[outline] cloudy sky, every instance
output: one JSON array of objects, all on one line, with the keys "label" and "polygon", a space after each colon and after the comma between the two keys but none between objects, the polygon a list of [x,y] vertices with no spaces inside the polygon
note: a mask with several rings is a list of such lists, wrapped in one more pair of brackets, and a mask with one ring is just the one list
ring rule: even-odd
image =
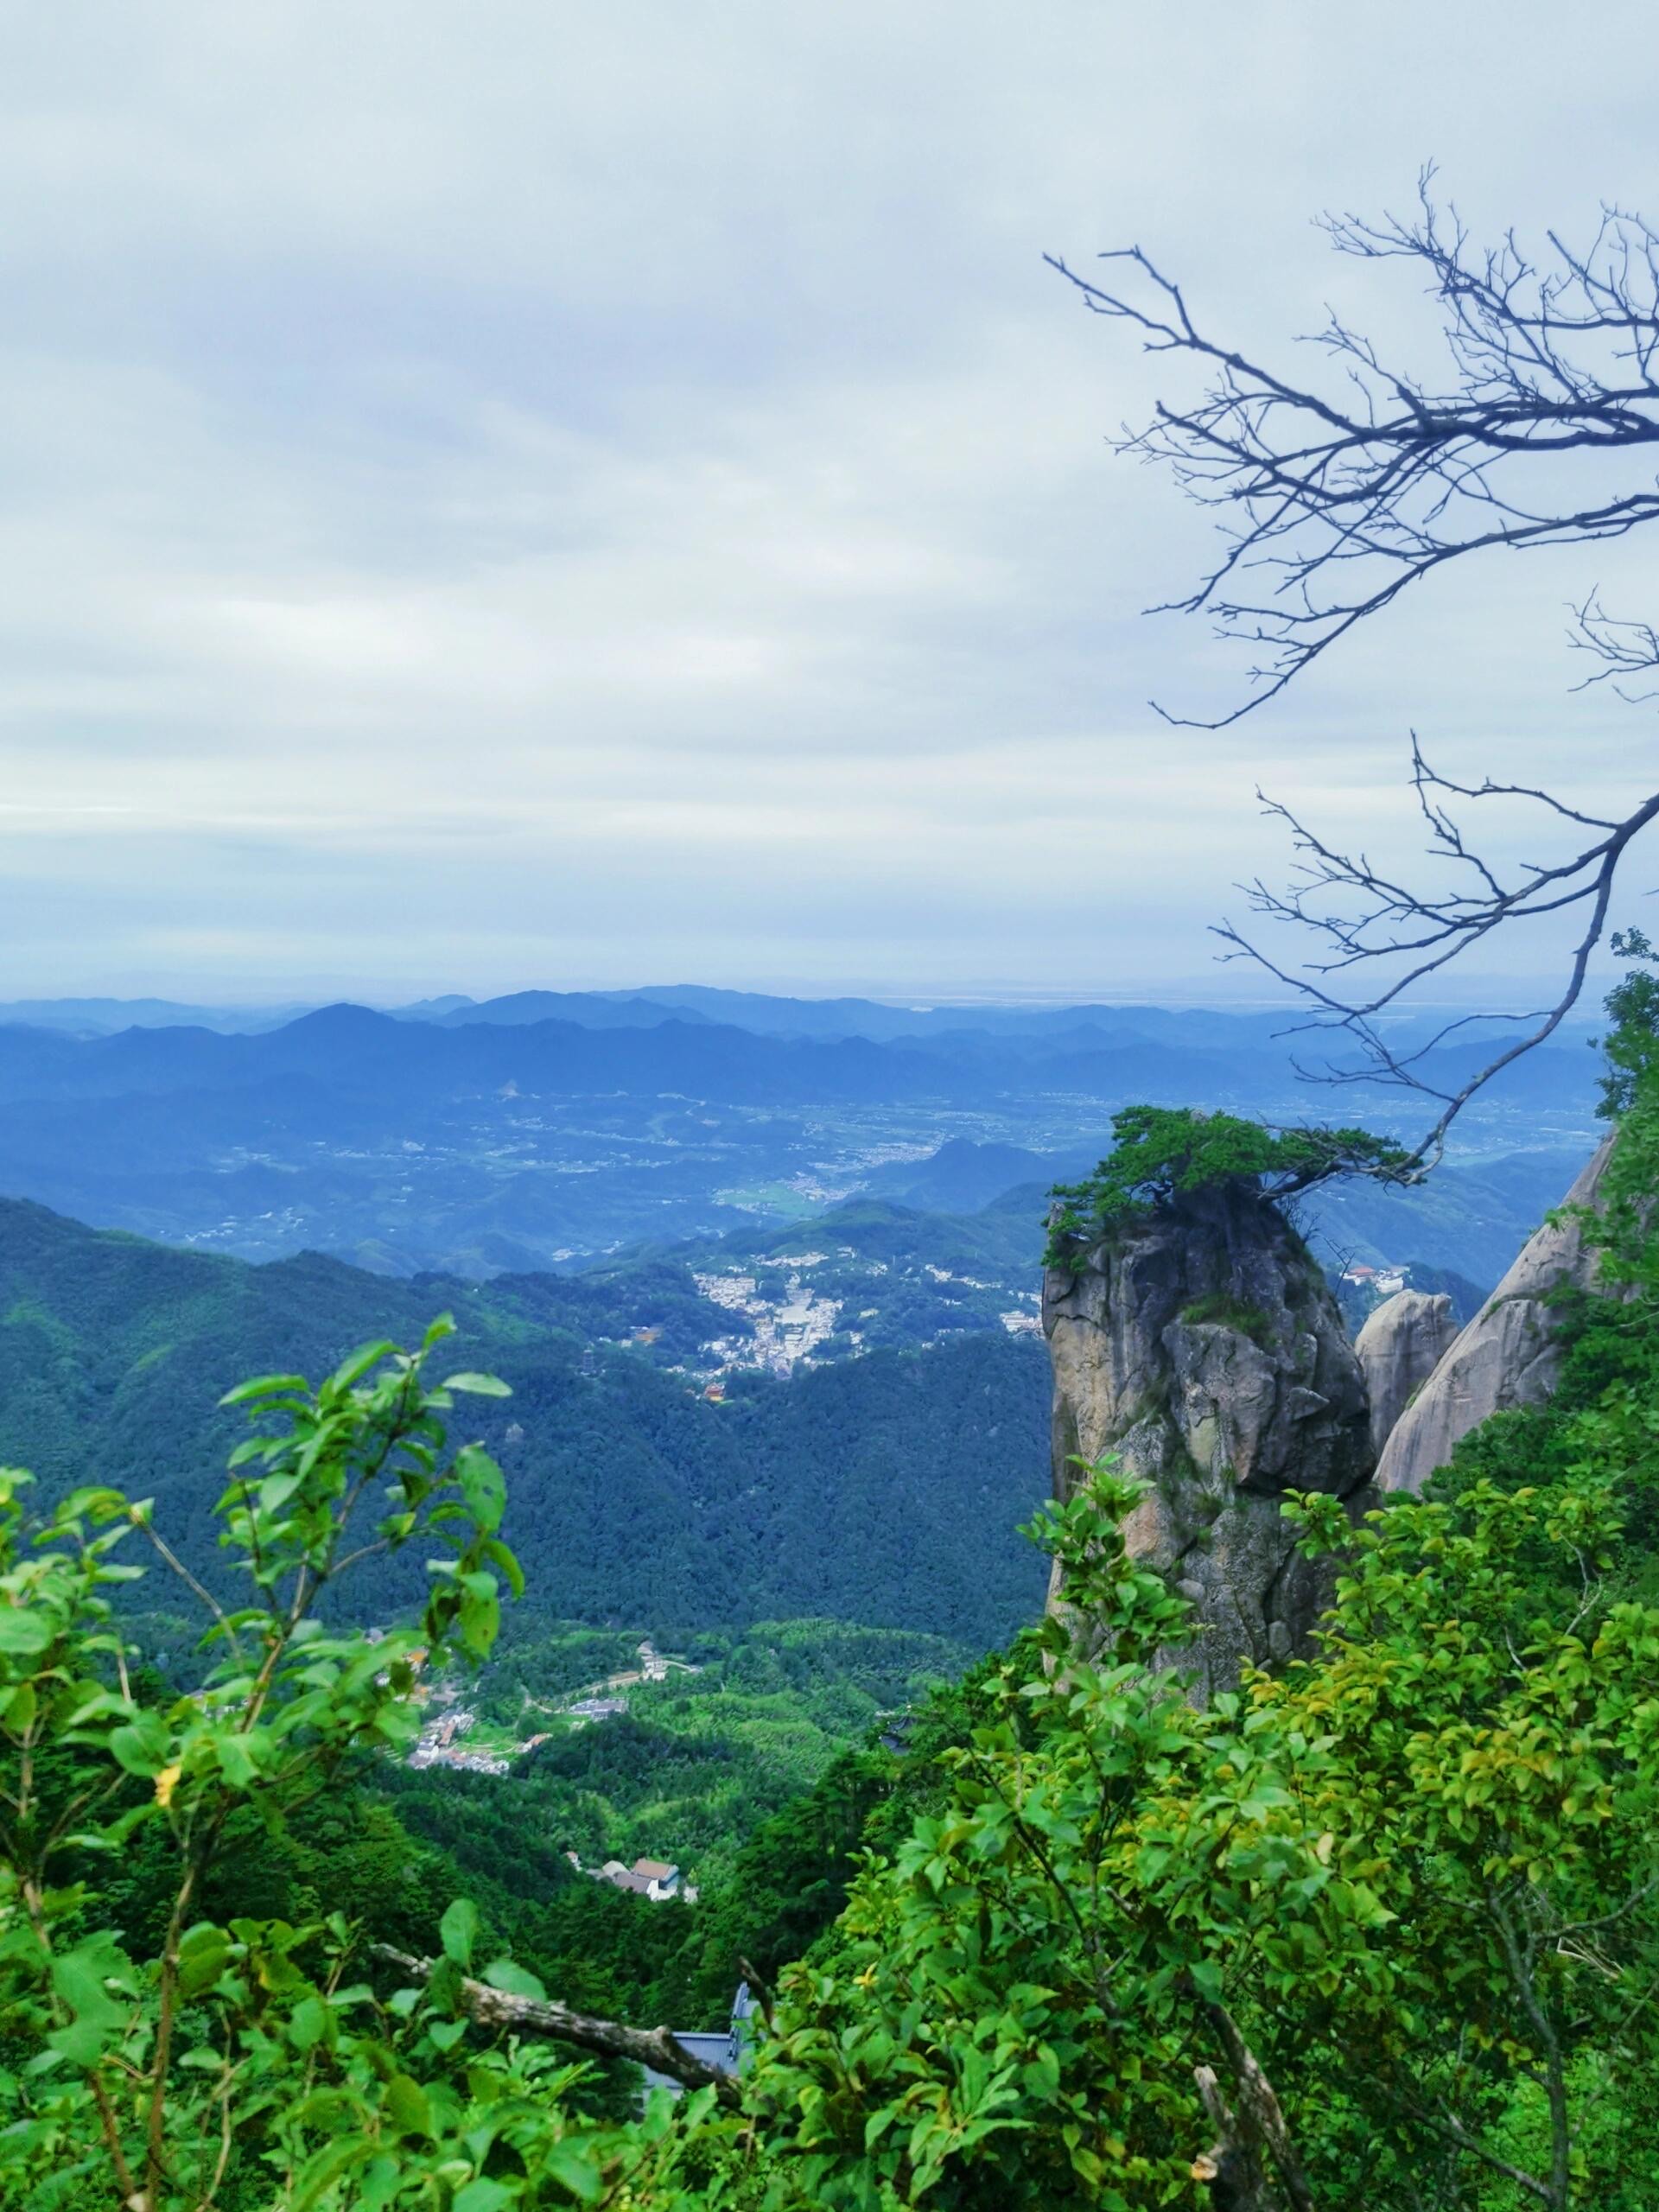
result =
[{"label": "cloudy sky", "polygon": [[1355,9],[1088,0],[9,0],[0,19],[0,996],[103,990],[260,998],[677,981],[917,992],[1128,992],[1201,977],[1233,878],[1281,861],[1250,798],[1258,781],[1385,850],[1404,824],[1391,794],[1408,727],[1459,769],[1549,772],[1588,799],[1619,796],[1650,770],[1651,719],[1568,696],[1561,606],[1587,584],[1651,614],[1659,554],[1638,543],[1452,577],[1269,710],[1221,736],[1167,730],[1145,702],[1217,703],[1237,670],[1192,624],[1139,610],[1191,579],[1211,540],[1165,480],[1110,456],[1104,436],[1158,389],[1150,367],[1042,264],[1138,240],[1182,278],[1211,321],[1268,351],[1316,323],[1331,298],[1385,332],[1409,295],[1332,257],[1308,219],[1324,207],[1402,207],[1432,157],[1473,229],[1582,230],[1603,197],[1659,206],[1652,156],[1659,60],[1647,7],[1613,1],[1583,41],[1536,0]]}]

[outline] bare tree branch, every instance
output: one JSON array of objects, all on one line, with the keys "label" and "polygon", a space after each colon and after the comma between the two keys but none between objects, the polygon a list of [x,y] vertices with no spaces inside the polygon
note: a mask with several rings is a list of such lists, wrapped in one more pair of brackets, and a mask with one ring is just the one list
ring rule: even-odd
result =
[{"label": "bare tree branch", "polygon": [[[1575,250],[1554,232],[1536,259],[1509,232],[1494,249],[1476,250],[1453,209],[1437,207],[1425,168],[1410,218],[1328,215],[1321,226],[1338,252],[1367,263],[1402,263],[1422,277],[1440,315],[1446,359],[1430,378],[1389,363],[1371,339],[1333,312],[1308,341],[1336,372],[1326,391],[1216,340],[1198,324],[1182,290],[1140,246],[1105,254],[1094,278],[1049,257],[1091,312],[1128,325],[1147,352],[1187,356],[1207,381],[1196,400],[1160,400],[1150,423],[1121,433],[1118,451],[1169,470],[1181,491],[1217,513],[1224,549],[1192,591],[1154,610],[1207,613],[1219,636],[1253,648],[1244,699],[1213,717],[1156,712],[1184,726],[1224,729],[1259,708],[1415,582],[1468,554],[1619,538],[1659,517],[1659,234],[1639,215],[1607,206],[1587,246]],[[1312,935],[1312,958],[1281,961],[1230,921],[1219,925],[1226,957],[1246,957],[1306,1001],[1310,1013],[1287,1033],[1341,1032],[1357,1057],[1300,1071],[1322,1082],[1378,1082],[1421,1095],[1440,1108],[1415,1155],[1426,1167],[1440,1157],[1451,1122],[1483,1085],[1556,1029],[1580,998],[1626,851],[1659,813],[1659,791],[1616,820],[1592,816],[1540,785],[1456,782],[1429,767],[1413,734],[1410,777],[1440,880],[1429,888],[1393,879],[1361,855],[1334,849],[1281,802],[1262,801],[1288,828],[1298,863],[1287,890],[1243,886],[1254,914]],[[1532,1013],[1460,1016],[1408,1051],[1396,1050],[1382,1028],[1421,986],[1514,924],[1562,915],[1579,924],[1560,986]],[[1576,689],[1605,683],[1633,702],[1659,696],[1659,626],[1611,616],[1593,591],[1575,608],[1569,642],[1598,664]],[[1588,832],[1561,860],[1503,871],[1466,836],[1450,804],[1495,798],[1531,804],[1548,822]],[[1478,1020],[1513,1022],[1522,1033],[1468,1074],[1449,1065],[1444,1049],[1459,1028]]]},{"label": "bare tree branch", "polygon": [[[1605,821],[1570,807],[1541,789],[1512,785],[1459,785],[1431,768],[1413,735],[1412,779],[1436,858],[1473,873],[1474,883],[1426,891],[1383,874],[1363,855],[1332,848],[1288,808],[1257,792],[1265,810],[1286,823],[1300,861],[1290,887],[1280,893],[1259,880],[1243,887],[1252,912],[1274,922],[1292,924],[1314,941],[1313,953],[1291,969],[1230,921],[1215,926],[1230,957],[1247,957],[1311,1003],[1312,1011],[1280,1034],[1342,1035],[1359,1049],[1357,1059],[1298,1069],[1309,1078],[1333,1084],[1372,1083],[1405,1090],[1437,1102],[1442,1110],[1416,1149],[1425,1168],[1439,1159],[1450,1124],[1472,1096],[1497,1073],[1555,1031],[1581,996],[1592,954],[1603,934],[1618,868],[1630,844],[1659,814],[1659,792],[1650,796],[1620,822]],[[1377,1025],[1414,989],[1505,925],[1574,911],[1583,918],[1554,1002],[1527,1013],[1456,1016],[1408,1051],[1394,1046]],[[1550,867],[1528,863],[1507,883],[1465,841],[1439,794],[1477,800],[1495,797],[1533,801],[1556,817],[1605,833]],[[1459,1080],[1433,1057],[1471,1022],[1521,1024],[1524,1033]],[[1324,980],[1382,964],[1375,988],[1348,996]]]},{"label": "bare tree branch", "polygon": [[1218,2002],[1206,2002],[1205,2008],[1223,2042],[1235,2080],[1240,2110],[1249,2134],[1266,2148],[1277,2169],[1294,2212],[1315,2212],[1312,2193],[1274,2089],[1230,2012]]},{"label": "bare tree branch", "polygon": [[[1128,324],[1147,351],[1190,355],[1211,378],[1207,391],[1186,405],[1159,402],[1151,423],[1120,435],[1117,450],[1167,468],[1190,498],[1223,511],[1226,550],[1193,591],[1158,611],[1208,612],[1221,636],[1267,650],[1249,672],[1250,696],[1218,717],[1166,717],[1205,728],[1226,727],[1265,702],[1354,628],[1446,563],[1497,544],[1518,549],[1619,537],[1659,516],[1659,489],[1646,472],[1639,482],[1609,481],[1582,499],[1563,499],[1547,464],[1563,457],[1624,456],[1659,444],[1659,238],[1640,217],[1607,207],[1588,250],[1576,253],[1552,234],[1548,264],[1535,267],[1511,236],[1484,254],[1472,249],[1454,210],[1437,209],[1425,169],[1412,219],[1327,216],[1321,226],[1338,251],[1365,261],[1405,261],[1425,276],[1441,312],[1452,375],[1437,386],[1384,364],[1374,343],[1333,313],[1310,341],[1342,371],[1340,396],[1331,397],[1210,337],[1196,322],[1182,291],[1139,245],[1100,256],[1113,275],[1096,281],[1048,256],[1093,313]],[[1515,486],[1524,466],[1557,495],[1526,505]]]},{"label": "bare tree branch", "polygon": [[[666,2027],[641,2030],[576,2012],[556,2001],[513,1996],[471,1978],[461,1978],[458,2002],[469,2017],[483,2024],[563,2041],[604,2056],[625,2058],[668,2075],[690,2088],[713,2088],[720,2102],[733,2107],[741,2103],[736,2081],[686,2052]],[[436,1963],[377,1943],[371,1955],[423,1983],[430,1977]]]},{"label": "bare tree branch", "polygon": [[1252,2139],[1225,2101],[1212,2068],[1202,2064],[1194,2069],[1194,2077],[1202,2103],[1217,2134],[1214,2146],[1192,2164],[1192,2177],[1207,2185],[1217,2212],[1281,2212],[1281,2201],[1263,2171],[1259,2142]]}]

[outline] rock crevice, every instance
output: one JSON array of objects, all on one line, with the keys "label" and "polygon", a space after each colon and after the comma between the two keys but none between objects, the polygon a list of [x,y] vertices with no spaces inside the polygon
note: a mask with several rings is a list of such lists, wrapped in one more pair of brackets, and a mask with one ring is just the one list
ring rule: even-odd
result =
[{"label": "rock crevice", "polygon": [[1369,1390],[1372,1446],[1377,1453],[1457,1338],[1459,1329],[1449,1295],[1404,1289],[1375,1308],[1360,1330],[1354,1346]]}]

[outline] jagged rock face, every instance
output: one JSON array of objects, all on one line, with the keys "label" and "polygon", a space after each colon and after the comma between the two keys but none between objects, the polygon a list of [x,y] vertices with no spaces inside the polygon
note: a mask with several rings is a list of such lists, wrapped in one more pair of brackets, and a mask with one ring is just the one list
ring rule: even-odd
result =
[{"label": "jagged rock face", "polygon": [[[1552,1394],[1560,1364],[1554,1338],[1554,1317],[1544,1300],[1564,1281],[1588,1287],[1595,1272],[1597,1255],[1586,1252],[1576,1224],[1541,1227],[1529,1240],[1488,1302],[1451,1345],[1417,1396],[1393,1427],[1379,1459],[1376,1479],[1379,1489],[1417,1492],[1436,1468],[1447,1463],[1457,1441],[1496,1411],[1541,1403]],[[1563,1203],[1576,1206],[1594,1205],[1614,1140],[1607,1139],[1577,1179]]]},{"label": "jagged rock face", "polygon": [[1389,1298],[1368,1317],[1355,1342],[1355,1351],[1364,1376],[1370,1403],[1370,1430],[1373,1450],[1380,1454],[1395,1425],[1459,1333],[1449,1297],[1443,1294],[1430,1294],[1407,1289]]},{"label": "jagged rock face", "polygon": [[1278,1506],[1287,1489],[1320,1491],[1362,1503],[1373,1462],[1363,1376],[1319,1266],[1283,1218],[1249,1187],[1232,1185],[1186,1196],[1095,1249],[1077,1274],[1052,1269],[1045,1280],[1044,1319],[1055,1377],[1052,1443],[1056,1495],[1069,1495],[1076,1472],[1069,1460],[1113,1452],[1153,1485],[1126,1530],[1132,1552],[1163,1569],[1195,1605],[1204,1626],[1197,1662],[1206,1692],[1232,1682],[1243,1661],[1286,1656],[1301,1643],[1325,1602],[1325,1571],[1300,1559]]}]

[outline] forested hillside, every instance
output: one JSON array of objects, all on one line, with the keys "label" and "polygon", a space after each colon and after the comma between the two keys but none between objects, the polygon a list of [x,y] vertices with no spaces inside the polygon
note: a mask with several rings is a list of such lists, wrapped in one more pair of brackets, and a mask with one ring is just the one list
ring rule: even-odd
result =
[{"label": "forested hillside", "polygon": [[[501,1373],[514,1395],[474,1405],[467,1416],[508,1472],[510,1536],[525,1560],[534,1605],[551,1615],[669,1634],[810,1614],[936,1632],[978,1650],[1013,1632],[1040,1603],[1040,1567],[1012,1532],[1046,1491],[1047,1370],[1041,1344],[995,1332],[781,1380],[749,1376],[722,1405],[633,1350],[594,1340],[638,1325],[641,1294],[563,1277],[518,1278],[490,1287],[435,1279],[399,1283],[313,1255],[260,1268],[89,1230],[26,1204],[0,1204],[0,1458],[33,1468],[49,1497],[93,1478],[151,1497],[194,1564],[215,1571],[212,1510],[240,1421],[216,1405],[222,1389],[255,1367],[317,1371],[375,1337],[413,1342],[435,1312],[455,1311],[459,1362]],[[362,1602],[390,1609],[419,1594],[420,1568],[374,1566]]]}]

